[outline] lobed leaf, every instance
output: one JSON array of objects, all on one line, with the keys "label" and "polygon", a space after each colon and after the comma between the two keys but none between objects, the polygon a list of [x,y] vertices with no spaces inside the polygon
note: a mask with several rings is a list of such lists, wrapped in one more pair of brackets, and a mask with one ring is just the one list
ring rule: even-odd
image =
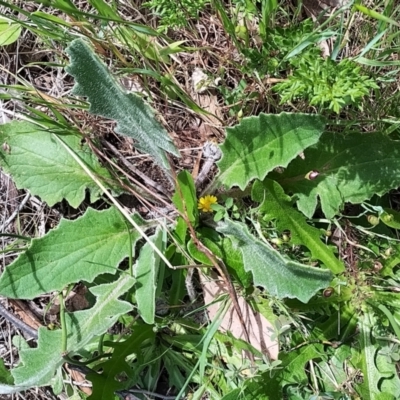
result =
[{"label": "lobed leaf", "polygon": [[307,363],[311,360],[320,358],[324,351],[321,344],[310,344],[291,351],[287,353],[281,352],[278,359],[282,361],[278,369],[272,377],[269,371],[262,375],[263,381],[266,383],[264,392],[268,400],[274,400],[278,398],[285,398],[285,387],[291,385],[297,385],[302,386],[308,384],[308,377],[306,373]]},{"label": "lobed leaf", "polygon": [[[0,141],[3,145],[0,149],[0,167],[12,176],[17,188],[29,190],[33,195],[38,195],[51,206],[65,198],[73,208],[77,208],[84,199],[86,189],[91,193],[91,202],[96,201],[102,193],[95,182],[88,176],[59,142],[53,138],[54,133],[41,129],[36,125],[31,123],[14,121],[0,126]],[[111,179],[109,172],[101,167],[96,157],[86,144],[81,144],[82,136],[62,133],[58,135],[81,159],[94,173],[105,180]],[[108,188],[107,182],[103,182]]]},{"label": "lobed leaf", "polygon": [[[119,279],[114,282],[91,288],[90,291],[97,297],[95,305],[90,309],[66,314],[67,344],[67,353],[74,353],[81,349],[91,341],[94,337],[102,334],[115,324],[119,317],[132,310],[132,304],[117,299],[133,286],[134,279],[124,273]],[[62,330],[51,331],[41,326],[38,331],[38,342],[36,348],[25,348],[20,350],[20,365],[11,371],[16,385],[25,387],[42,386],[50,384],[57,370],[64,362],[61,346]]]},{"label": "lobed leaf", "polygon": [[214,184],[221,184],[228,188],[236,185],[243,190],[250,181],[256,178],[263,180],[268,173],[277,167],[285,167],[306,148],[316,143],[324,129],[324,119],[320,116],[304,114],[296,114],[282,113],[278,115],[262,114],[256,117],[244,118],[240,124],[232,128],[227,128],[227,136],[224,143],[220,147],[223,154],[221,160],[217,163],[220,173]]},{"label": "lobed leaf", "polygon": [[[153,342],[155,337],[155,333],[151,325],[141,325],[133,328],[133,334],[122,342],[108,342],[104,344],[114,349],[110,358],[96,366],[96,370],[101,369],[102,373],[90,373],[85,377],[93,383],[93,391],[91,395],[88,399],[93,400],[106,400],[113,399],[116,391],[124,389],[129,389],[132,385],[129,378],[138,372],[132,367],[131,363],[135,364],[138,368],[147,364],[142,359],[141,355],[145,341]],[[136,360],[128,364],[127,357],[136,355]],[[127,380],[120,380],[123,375]]]},{"label": "lobed leaf", "polygon": [[[345,202],[360,203],[370,198],[375,194],[382,195],[391,189],[400,186],[400,143],[378,133],[358,133],[354,132],[346,136],[335,134],[324,134],[318,144],[304,151],[304,159],[298,158],[294,160],[282,174],[273,173],[270,177],[279,182],[286,192],[294,193],[298,197],[297,206],[307,217],[312,218],[320,197],[322,210],[327,218],[331,218],[338,213]],[[312,171],[317,175],[314,179],[307,179],[307,174]]]},{"label": "lobed leaf", "polygon": [[[382,374],[382,371],[378,370],[376,363],[378,356],[379,347],[373,337],[372,331],[377,322],[375,316],[370,312],[365,312],[363,316],[361,317],[359,325],[360,335],[360,343],[361,351],[359,355],[359,358],[356,362],[357,367],[361,369],[363,376],[363,382],[358,385],[358,393],[362,396],[363,400],[394,400],[395,398],[392,394],[386,393],[382,393],[379,387],[381,380],[387,376],[387,374]],[[391,370],[396,374],[394,366],[393,364]]]},{"label": "lobed leaf", "polygon": [[255,285],[265,288],[271,295],[280,298],[297,298],[303,302],[306,302],[321,289],[327,287],[332,277],[331,271],[312,267],[305,265],[286,259],[275,250],[257,239],[249,233],[246,225],[228,220],[223,223],[219,223],[216,229],[238,243],[238,246],[242,253],[245,271],[252,271]]},{"label": "lobed leaf", "polygon": [[[115,273],[120,262],[129,255],[129,248],[140,238],[140,234],[136,232],[129,233],[127,224],[119,212],[114,208],[98,211],[89,208],[83,216],[74,221],[62,220],[58,227],[52,230],[45,236],[39,239],[33,239],[30,248],[5,269],[0,278],[0,292],[3,297],[31,299],[41,294],[61,290],[71,283],[82,281],[92,282],[98,274],[109,273]],[[137,217],[137,224],[142,221]]]},{"label": "lobed leaf", "polygon": [[272,220],[276,220],[277,228],[282,231],[290,230],[291,240],[293,244],[306,246],[311,252],[314,258],[320,260],[335,274],[343,272],[344,266],[329,247],[321,241],[321,231],[318,229],[309,225],[302,214],[293,207],[291,198],[285,194],[282,188],[277,182],[268,179],[263,182],[257,182],[253,185],[252,194],[252,198],[257,201],[262,202],[257,211],[263,215],[263,219]]},{"label": "lobed leaf", "polygon": [[155,118],[152,110],[137,94],[127,93],[120,87],[104,65],[90,47],[82,39],[75,39],[68,47],[66,51],[70,56],[71,63],[66,69],[68,73],[75,77],[76,83],[73,90],[73,94],[86,97],[90,103],[89,111],[94,114],[115,120],[117,124],[116,132],[132,138],[136,141],[135,146],[138,150],[151,155],[159,165],[166,170],[170,169],[165,151],[179,157],[179,153],[165,130]]}]

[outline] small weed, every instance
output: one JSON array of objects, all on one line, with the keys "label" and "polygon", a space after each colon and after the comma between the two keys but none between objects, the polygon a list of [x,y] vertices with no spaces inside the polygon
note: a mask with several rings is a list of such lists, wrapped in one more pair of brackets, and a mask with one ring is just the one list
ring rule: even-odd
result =
[{"label": "small weed", "polygon": [[249,91],[248,85],[244,79],[241,79],[237,86],[232,89],[227,86],[220,86],[219,90],[224,99],[225,104],[229,106],[229,115],[237,117],[240,120],[248,109],[248,103],[250,104],[259,97],[259,93],[253,91]]},{"label": "small weed", "polygon": [[362,73],[361,67],[354,62],[348,59],[344,59],[338,63],[330,59],[324,59],[320,56],[311,60],[307,58],[302,58],[297,67],[285,82],[278,83],[274,86],[274,90],[281,95],[281,103],[284,103],[300,99],[304,99],[308,101],[310,105],[316,106],[320,109],[327,108],[338,114],[344,106],[353,105],[362,109],[362,98],[368,94],[371,89],[378,89],[379,87],[373,79]]},{"label": "small weed", "polygon": [[159,30],[165,31],[169,28],[178,28],[187,27],[190,19],[196,20],[199,16],[199,13],[203,11],[210,0],[180,0],[176,1],[172,0],[151,0],[142,4],[147,7],[158,16],[159,16],[160,20]]},{"label": "small weed", "polygon": [[247,57],[248,62],[244,68],[244,72],[251,73],[256,70],[260,77],[269,76],[281,76],[282,72],[287,71],[288,68],[296,68],[303,59],[312,59],[319,56],[321,50],[310,42],[300,53],[295,56],[289,58],[285,57],[301,43],[307,43],[307,38],[311,37],[314,27],[312,21],[308,19],[298,24],[284,28],[277,27],[273,28],[268,28],[262,36],[262,43],[260,48],[253,48],[243,49],[243,54]]}]

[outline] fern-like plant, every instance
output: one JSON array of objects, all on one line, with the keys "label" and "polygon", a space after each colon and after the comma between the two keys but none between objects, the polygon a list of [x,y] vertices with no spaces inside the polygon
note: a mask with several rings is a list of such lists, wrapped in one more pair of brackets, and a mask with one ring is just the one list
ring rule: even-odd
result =
[{"label": "fern-like plant", "polygon": [[379,88],[372,78],[362,74],[361,67],[354,62],[348,59],[343,60],[338,63],[330,59],[324,59],[321,57],[313,59],[303,57],[298,67],[286,81],[277,84],[273,89],[281,95],[281,103],[283,103],[297,99],[304,99],[309,101],[311,105],[322,107],[327,107],[336,113],[340,112],[342,108],[348,105],[354,105],[361,108],[361,98],[369,93],[370,89]]}]

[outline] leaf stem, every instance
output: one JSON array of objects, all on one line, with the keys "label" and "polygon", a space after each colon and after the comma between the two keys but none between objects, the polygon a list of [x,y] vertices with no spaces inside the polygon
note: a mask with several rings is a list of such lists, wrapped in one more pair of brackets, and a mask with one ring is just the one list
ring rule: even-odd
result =
[{"label": "leaf stem", "polygon": [[102,356],[104,351],[103,346],[104,338],[105,334],[103,333],[104,334],[100,335],[98,345],[98,351],[99,355],[101,355]]},{"label": "leaf stem", "polygon": [[62,333],[62,353],[65,353],[67,350],[67,330],[65,316],[65,309],[64,296],[62,292],[59,293],[60,313],[60,321]]}]

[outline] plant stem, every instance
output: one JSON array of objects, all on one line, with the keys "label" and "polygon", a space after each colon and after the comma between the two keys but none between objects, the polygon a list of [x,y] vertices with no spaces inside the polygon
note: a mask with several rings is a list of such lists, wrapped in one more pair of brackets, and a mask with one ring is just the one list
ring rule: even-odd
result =
[{"label": "plant stem", "polygon": [[62,333],[62,353],[65,353],[67,350],[67,330],[65,316],[65,308],[63,292],[59,294],[60,312],[60,321]]}]

